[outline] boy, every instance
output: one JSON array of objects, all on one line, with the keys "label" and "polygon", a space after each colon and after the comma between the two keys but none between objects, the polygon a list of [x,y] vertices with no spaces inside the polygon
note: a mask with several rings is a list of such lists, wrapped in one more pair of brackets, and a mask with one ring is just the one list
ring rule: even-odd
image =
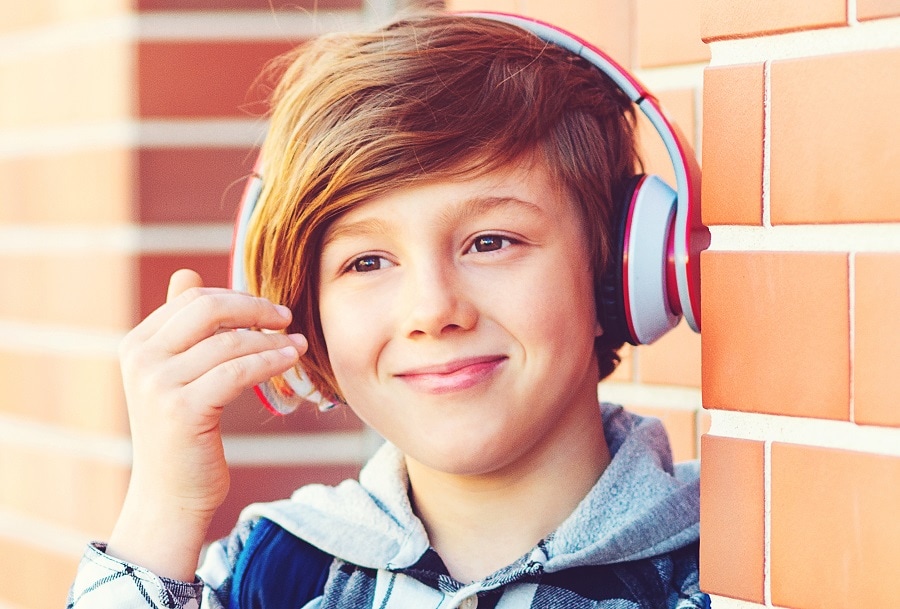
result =
[{"label": "boy", "polygon": [[[684,482],[674,476],[667,441],[660,425],[598,402],[597,383],[614,369],[624,336],[600,304],[617,244],[618,209],[637,167],[631,100],[585,61],[514,26],[476,17],[427,14],[398,21],[375,33],[326,36],[298,50],[275,93],[270,131],[262,151],[264,184],[248,233],[247,277],[252,295],[204,286],[189,270],[173,275],[168,302],[133,330],[122,344],[122,365],[134,439],[134,468],[126,502],[109,542],[88,547],[71,595],[70,606],[250,607],[706,607],[709,599],[697,588],[698,491],[696,476]],[[230,538],[211,546],[197,581],[193,573],[210,520],[227,493],[228,481],[218,424],[221,408],[248,387],[267,382],[289,395],[282,380],[296,369],[327,402],[347,405],[388,440],[359,476],[336,487],[305,486],[287,501],[248,507]]]}]

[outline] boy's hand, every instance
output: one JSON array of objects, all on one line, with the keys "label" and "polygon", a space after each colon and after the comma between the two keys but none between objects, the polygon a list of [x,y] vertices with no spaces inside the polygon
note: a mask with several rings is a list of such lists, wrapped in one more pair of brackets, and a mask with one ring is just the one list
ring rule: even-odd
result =
[{"label": "boy's hand", "polygon": [[[204,288],[196,272],[181,269],[172,275],[166,303],[151,314],[124,338],[120,352],[124,385],[131,426],[134,458],[132,476],[124,508],[109,543],[109,553],[175,579],[191,580],[212,515],[228,493],[229,476],[222,443],[220,424],[221,410],[244,390],[292,367],[306,348],[306,339],[300,335],[289,336],[280,332],[290,323],[290,310],[267,300],[221,288]],[[277,332],[259,332],[240,328],[258,328]]]}]

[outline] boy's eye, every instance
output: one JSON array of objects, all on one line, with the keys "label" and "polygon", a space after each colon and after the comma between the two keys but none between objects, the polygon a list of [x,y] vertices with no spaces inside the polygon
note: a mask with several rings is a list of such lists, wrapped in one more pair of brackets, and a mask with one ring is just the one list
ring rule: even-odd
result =
[{"label": "boy's eye", "polygon": [[381,256],[373,255],[368,255],[357,258],[351,262],[347,269],[349,271],[363,273],[378,270],[391,266],[391,263]]},{"label": "boy's eye", "polygon": [[498,250],[508,246],[511,244],[511,240],[498,235],[483,235],[475,238],[469,252],[486,252]]}]

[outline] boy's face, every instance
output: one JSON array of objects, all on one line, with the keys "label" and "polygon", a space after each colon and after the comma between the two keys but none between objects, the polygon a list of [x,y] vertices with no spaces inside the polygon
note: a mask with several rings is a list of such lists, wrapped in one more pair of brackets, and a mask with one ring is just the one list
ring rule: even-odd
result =
[{"label": "boy's face", "polygon": [[597,410],[597,367],[593,346],[599,327],[594,306],[591,264],[576,205],[555,188],[540,162],[463,181],[441,181],[399,190],[361,205],[339,218],[327,232],[321,256],[320,317],[331,363],[342,394],[360,417],[412,458],[432,468],[456,474],[484,474],[499,470],[552,443],[559,451]]}]

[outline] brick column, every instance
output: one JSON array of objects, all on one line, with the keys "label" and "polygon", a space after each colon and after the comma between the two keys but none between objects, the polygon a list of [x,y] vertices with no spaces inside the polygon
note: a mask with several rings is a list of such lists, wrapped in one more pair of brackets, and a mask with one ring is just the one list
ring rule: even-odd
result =
[{"label": "brick column", "polygon": [[889,608],[900,606],[900,593],[895,583],[900,554],[900,415],[896,405],[900,384],[900,223],[900,85],[900,7],[894,2],[827,0],[808,2],[703,0],[701,33],[710,44],[713,58],[704,78],[703,216],[712,229],[712,247],[703,257],[703,403],[712,413],[712,428],[703,441],[701,551],[701,582],[717,609],[771,607],[798,609]]},{"label": "brick column", "polygon": [[[108,537],[124,495],[131,465],[129,433],[117,361],[117,345],[122,335],[164,300],[168,273],[185,265],[199,270],[209,285],[225,285],[233,212],[266,126],[260,115],[268,81],[253,84],[268,60],[318,32],[362,25],[391,12],[390,1],[329,0],[272,3],[265,0],[152,0],[61,3],[37,0],[0,6],[0,278],[0,606],[7,609],[61,607],[85,542]],[[355,473],[372,448],[372,439],[351,412],[309,413],[274,419],[249,394],[228,410],[224,422],[228,455],[233,469],[231,495],[213,525],[212,537],[226,533],[247,502],[286,497],[294,488],[311,481],[333,482]]]}]

